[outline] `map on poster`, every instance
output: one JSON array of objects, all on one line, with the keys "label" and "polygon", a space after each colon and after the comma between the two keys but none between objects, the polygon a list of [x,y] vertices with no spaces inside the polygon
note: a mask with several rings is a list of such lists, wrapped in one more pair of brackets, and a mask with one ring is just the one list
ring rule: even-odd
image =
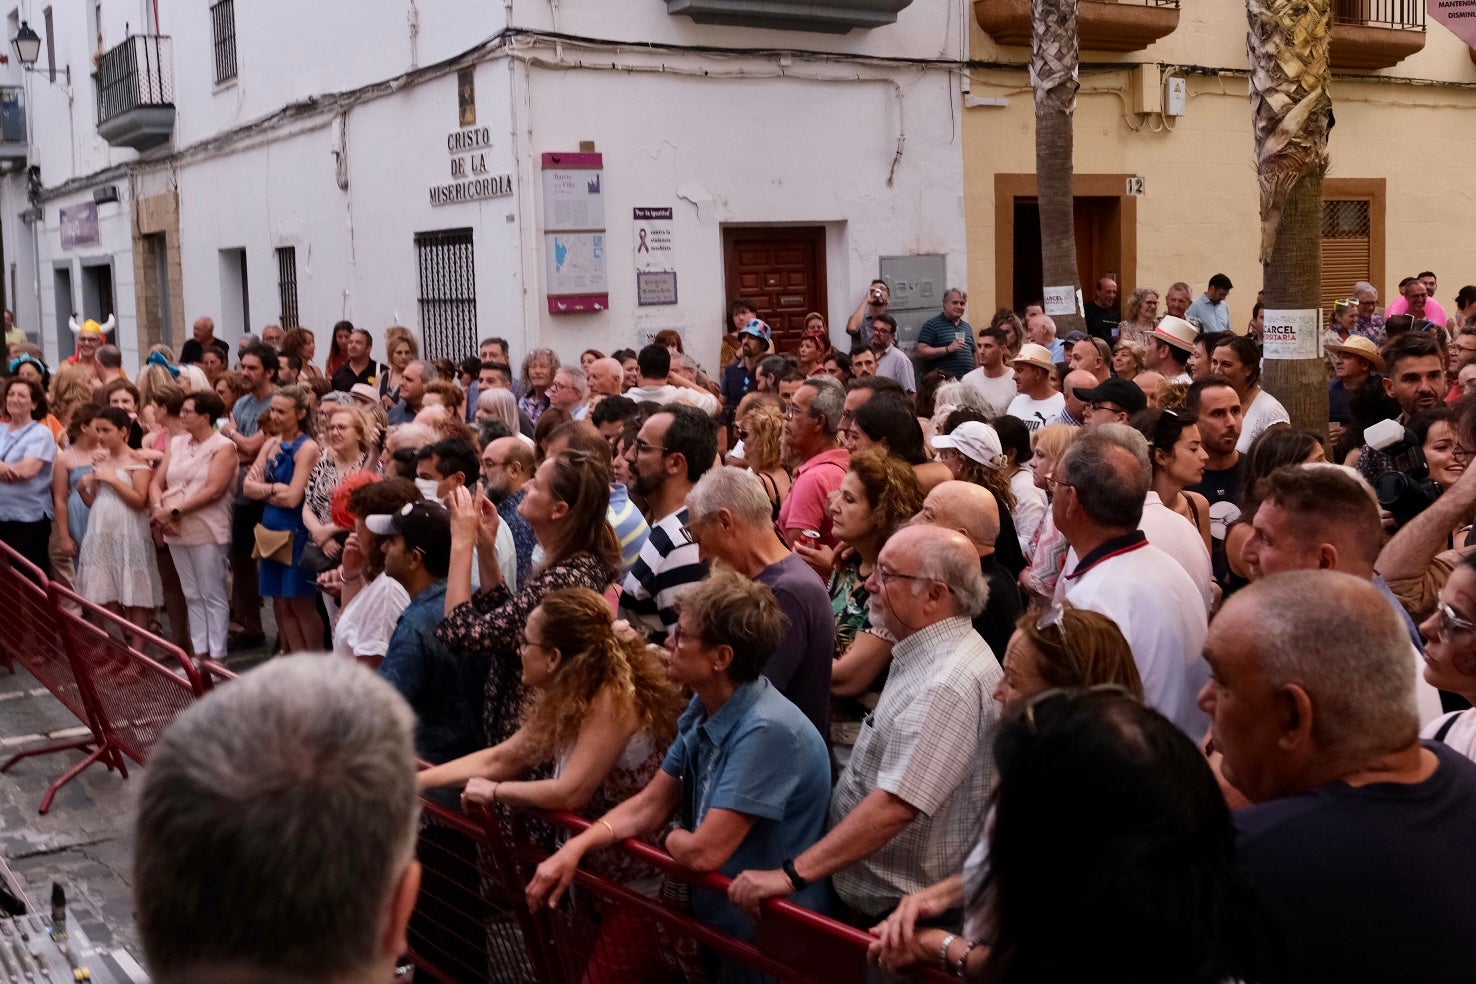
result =
[{"label": "map on poster", "polygon": [[546,233],[547,284],[549,296],[604,293],[607,289],[605,253],[605,237],[603,233]]}]

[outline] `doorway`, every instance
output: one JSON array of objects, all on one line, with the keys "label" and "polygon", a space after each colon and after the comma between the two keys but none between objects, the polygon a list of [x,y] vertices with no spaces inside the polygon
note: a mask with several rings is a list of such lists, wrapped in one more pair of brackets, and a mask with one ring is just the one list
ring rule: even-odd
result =
[{"label": "doorway", "polygon": [[[1127,175],[1075,175],[1074,221],[1079,281],[1087,300],[1097,279],[1112,274],[1119,284],[1120,296],[1127,297],[1136,287],[1136,197],[1125,194]],[[1037,192],[1035,175],[996,175],[996,301],[1021,312],[1027,304],[1039,301],[1044,291]]]},{"label": "doorway", "polygon": [[246,251],[242,248],[219,250],[221,305],[221,331],[218,336],[234,341],[250,332],[249,293]]},{"label": "doorway", "polygon": [[70,322],[75,312],[71,270],[69,266],[54,267],[54,311],[58,358],[67,358],[75,352],[74,337],[70,329]]},{"label": "doorway", "polygon": [[106,322],[109,316],[115,314],[115,304],[112,266],[110,261],[98,264],[83,264],[82,269],[82,310],[85,318],[94,318],[100,323]]},{"label": "doorway", "polygon": [[759,317],[771,326],[775,351],[792,351],[798,347],[806,313],[813,311],[825,313],[827,309],[825,228],[821,226],[768,226],[764,227],[730,227],[723,230],[725,280],[728,300],[743,297],[755,304]]}]

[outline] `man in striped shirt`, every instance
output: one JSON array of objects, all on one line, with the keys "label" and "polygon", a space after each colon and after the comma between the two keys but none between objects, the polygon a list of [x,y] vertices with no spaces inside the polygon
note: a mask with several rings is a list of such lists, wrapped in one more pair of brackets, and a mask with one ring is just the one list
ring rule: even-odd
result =
[{"label": "man in striped shirt", "polygon": [[716,427],[711,416],[684,404],[666,404],[646,421],[626,453],[636,493],[645,497],[653,522],[645,545],[625,578],[620,606],[622,615],[634,625],[646,628],[653,642],[662,643],[677,624],[676,600],[682,589],[706,577],[708,567],[700,560],[698,547],[687,529],[688,517],[685,501],[694,484],[713,466],[717,454]]}]

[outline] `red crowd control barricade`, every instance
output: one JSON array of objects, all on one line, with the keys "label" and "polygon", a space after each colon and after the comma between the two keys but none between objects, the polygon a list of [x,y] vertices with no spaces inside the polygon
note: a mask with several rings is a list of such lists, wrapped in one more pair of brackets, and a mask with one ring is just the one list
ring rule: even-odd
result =
[{"label": "red crowd control barricade", "polygon": [[205,686],[191,659],[175,646],[51,581],[6,545],[0,546],[0,644],[11,658],[23,665],[88,729],[88,735],[39,745],[19,752],[0,767],[3,772],[25,757],[79,749],[89,753],[51,785],[38,810],[46,814],[60,788],[96,761],[127,778],[126,756],[141,764],[160,735],[177,714],[205,692]]},{"label": "red crowd control barricade", "polygon": [[5,544],[0,544],[0,633],[0,643],[12,659],[27,669],[90,732],[86,736],[36,744],[17,753],[0,766],[0,772],[7,771],[24,758],[79,749],[88,753],[84,759],[67,770],[49,788],[40,805],[39,813],[46,814],[60,788],[95,762],[103,761],[110,770],[124,767],[121,759],[107,742],[96,711],[96,705],[84,681],[78,677],[64,641],[57,608],[45,574]]},{"label": "red crowd control barricade", "polygon": [[63,603],[55,608],[78,675],[87,681],[96,699],[99,720],[106,742],[140,765],[172,719],[206,691],[191,658],[176,646],[106,610],[97,608],[75,593],[53,583],[52,592],[59,602],[72,602],[82,614],[75,614]]},{"label": "red crowd control barricade", "polygon": [[[481,896],[473,897],[470,877],[464,871],[455,890],[424,878],[416,916],[429,909],[442,914],[411,934],[412,956],[420,972],[438,981],[487,980],[549,984],[611,984],[683,982],[826,984],[866,980],[867,933],[783,900],[766,904],[754,941],[745,941],[698,921],[678,907],[596,873],[597,855],[589,855],[565,898],[556,909],[529,913],[522,890],[563,832],[583,830],[589,823],[568,813],[540,814],[518,812],[469,818],[443,806],[426,801],[420,848],[424,865],[429,833],[454,828],[479,847],[475,868]],[[667,876],[669,884],[686,883],[725,894],[731,879],[715,874],[697,876],[660,851],[633,840],[608,848]],[[446,939],[458,944],[478,938],[464,926],[485,919],[487,949],[480,954],[468,949],[455,962],[445,958]],[[950,979],[933,968],[914,973],[912,980],[941,981]]]}]

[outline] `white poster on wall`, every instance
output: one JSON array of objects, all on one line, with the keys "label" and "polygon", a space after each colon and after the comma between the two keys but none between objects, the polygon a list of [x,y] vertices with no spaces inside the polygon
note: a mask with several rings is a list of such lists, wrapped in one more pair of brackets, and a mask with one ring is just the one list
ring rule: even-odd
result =
[{"label": "white poster on wall", "polygon": [[1266,359],[1292,360],[1297,359],[1314,359],[1320,356],[1320,313],[1317,309],[1294,310],[1268,310],[1264,310],[1263,354]]},{"label": "white poster on wall", "polygon": [[1043,288],[1043,301],[1045,312],[1048,316],[1054,316],[1071,315],[1077,313],[1076,302],[1076,291],[1074,287],[1069,286],[1048,286]]}]

